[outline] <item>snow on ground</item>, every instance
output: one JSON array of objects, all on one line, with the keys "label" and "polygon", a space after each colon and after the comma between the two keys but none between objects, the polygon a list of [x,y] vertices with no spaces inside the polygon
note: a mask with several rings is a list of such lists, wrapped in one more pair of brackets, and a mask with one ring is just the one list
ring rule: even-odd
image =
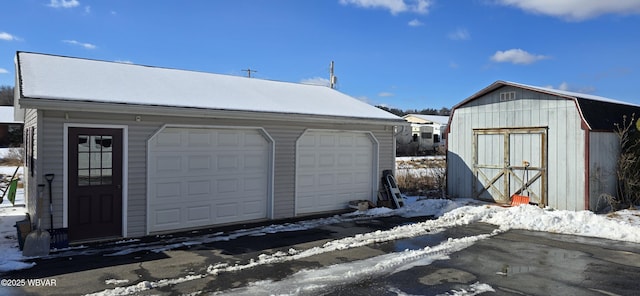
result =
[{"label": "snow on ground", "polygon": [[21,252],[18,247],[17,230],[15,227],[16,222],[25,219],[26,208],[24,206],[24,192],[22,188],[18,188],[16,192],[16,206],[12,206],[10,202],[5,198],[0,206],[0,273],[15,270],[23,269],[32,267],[34,263],[28,262],[27,258],[23,257]]},{"label": "snow on ground", "polygon": [[[437,219],[396,227],[389,230],[366,233],[327,242],[324,245],[303,250],[290,249],[286,252],[278,252],[274,254],[262,254],[244,264],[229,265],[225,263],[210,265],[207,274],[191,275],[185,278],[167,279],[152,282],[146,281],[131,286],[119,287],[99,292],[92,295],[127,295],[208,276],[247,269],[266,264],[273,264],[300,259],[332,251],[343,250],[376,243],[436,233],[446,228],[478,222],[483,222],[498,225],[499,229],[490,234],[448,240],[436,246],[387,254],[365,260],[335,265],[318,269],[300,271],[280,281],[260,281],[245,287],[223,292],[226,294],[277,294],[304,295],[317,293],[325,287],[357,281],[361,279],[399,271],[408,266],[426,265],[436,260],[446,260],[450,254],[468,247],[476,241],[487,238],[510,229],[525,229],[605,238],[640,243],[640,212],[628,210],[619,212],[613,215],[597,215],[587,211],[556,211],[528,205],[506,208],[469,199],[447,200],[418,200],[414,198],[408,198],[406,207],[398,210],[382,209],[378,208],[334,217],[335,222],[356,215],[368,215],[372,217],[393,214],[404,216],[435,215]],[[450,295],[473,295],[492,290],[485,284],[477,283],[462,291],[451,291]],[[332,276],[340,273],[339,279]],[[292,223],[293,228],[300,227]]]},{"label": "snow on ground", "polygon": [[[142,282],[98,292],[93,295],[126,295],[223,273],[252,268],[256,266],[296,260],[328,252],[348,249],[371,244],[437,233],[447,228],[478,222],[483,222],[500,226],[494,233],[447,240],[436,246],[387,254],[369,259],[298,272],[278,282],[260,281],[240,289],[224,292],[240,294],[265,292],[276,293],[287,293],[300,295],[311,294],[327,286],[342,284],[348,279],[355,282],[362,278],[397,272],[408,266],[426,265],[436,260],[446,260],[450,254],[470,246],[475,242],[511,229],[522,229],[585,236],[640,243],[640,210],[626,210],[600,215],[587,211],[562,211],[526,205],[515,207],[503,207],[470,199],[458,199],[454,200],[438,199],[419,200],[415,197],[408,197],[404,208],[398,209],[377,208],[324,218],[241,230],[198,237],[176,238],[172,241],[166,239],[164,244],[145,244],[134,239],[126,241],[126,247],[122,249],[123,244],[116,245],[108,256],[119,256],[142,250],[161,252],[192,244],[200,244],[214,241],[231,240],[244,236],[256,236],[271,233],[309,229],[329,224],[394,215],[408,217],[431,216],[437,218],[413,224],[399,226],[389,230],[366,233],[327,242],[321,246],[301,250],[293,249],[273,254],[262,254],[244,264],[229,265],[225,263],[211,264],[206,273],[177,278]],[[16,196],[16,206],[12,206],[6,199],[0,206],[0,272],[29,268],[35,264],[19,252],[15,222],[23,219],[25,214],[23,189],[19,189]],[[476,283],[461,291],[452,291],[446,295],[476,295],[493,289],[484,283]],[[81,246],[55,253],[49,256],[64,256],[71,252],[91,255],[91,250]],[[129,284],[110,278],[106,284],[121,285]],[[334,278],[333,274],[340,274],[341,278]],[[8,171],[12,169],[2,168],[0,172]]]},{"label": "snow on ground", "polygon": [[396,157],[396,176],[402,176],[411,175],[415,177],[420,177],[435,176],[440,175],[444,173],[445,169],[444,167],[440,168],[434,166],[435,163],[444,164],[445,158],[446,157],[438,155],[439,156],[424,156],[402,157]]}]

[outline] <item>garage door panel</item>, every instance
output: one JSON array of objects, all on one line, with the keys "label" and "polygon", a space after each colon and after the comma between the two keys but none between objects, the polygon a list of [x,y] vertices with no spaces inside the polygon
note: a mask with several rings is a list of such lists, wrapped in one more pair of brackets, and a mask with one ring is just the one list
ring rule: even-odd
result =
[{"label": "garage door panel", "polygon": [[209,131],[205,130],[191,130],[186,132],[187,139],[186,143],[187,142],[190,147],[203,147],[208,148],[212,146],[213,142],[212,138],[212,134]]},{"label": "garage door panel", "polygon": [[353,173],[340,173],[336,174],[336,185],[348,185],[353,183]]},{"label": "garage door panel", "polygon": [[298,210],[303,212],[308,211],[313,207],[313,201],[316,196],[313,192],[305,194],[300,194],[296,196],[296,207]]},{"label": "garage door panel", "polygon": [[217,145],[222,146],[232,146],[234,147],[239,146],[240,142],[240,135],[234,131],[219,131],[217,137]]},{"label": "garage door panel", "polygon": [[268,180],[261,176],[253,178],[249,177],[245,178],[244,183],[244,191],[248,193],[262,193],[264,189],[264,185],[267,181]]},{"label": "garage door panel", "polygon": [[361,168],[363,171],[368,169],[370,165],[370,155],[358,154],[354,156],[356,166]]},{"label": "garage door panel", "polygon": [[180,220],[180,210],[178,209],[173,208],[169,209],[159,209],[155,211],[155,216],[157,225],[159,226],[166,227],[172,225],[179,225]]},{"label": "garage door panel", "polygon": [[166,183],[161,183],[153,184],[149,189],[154,196],[159,199],[166,198],[170,198],[179,196],[181,192],[181,182],[171,182],[167,181]]},{"label": "garage door panel", "polygon": [[297,158],[297,164],[298,168],[310,168],[315,166],[316,162],[316,156],[315,154],[305,153],[300,153]]},{"label": "garage door panel", "polygon": [[[373,165],[374,151],[374,143],[368,134],[361,132],[319,131],[308,131],[297,141],[296,164],[296,213],[300,214],[345,209],[350,201],[356,199],[372,199],[374,169]],[[365,197],[359,192],[368,192]]]},{"label": "garage door panel", "polygon": [[[217,180],[216,185],[216,193],[223,198],[233,196],[239,189],[239,185],[238,187],[239,182],[238,180],[234,178],[235,179],[221,179]],[[226,196],[224,195],[227,194]]]},{"label": "garage door panel", "polygon": [[190,224],[194,224],[205,223],[211,220],[211,205],[201,205],[199,206],[191,206],[186,208],[186,222]]},{"label": "garage door panel", "polygon": [[371,145],[371,141],[369,138],[365,137],[359,137],[357,138],[356,139],[356,147],[358,148],[362,148],[366,149],[367,148]]},{"label": "garage door panel", "polygon": [[271,144],[260,131],[254,129],[194,128],[166,128],[149,141],[149,207],[149,232],[162,231],[266,218],[268,206]]},{"label": "garage door panel", "polygon": [[345,166],[349,167],[353,165],[354,157],[354,155],[350,153],[341,153],[338,157],[337,166],[340,167],[345,167]]},{"label": "garage door panel", "polygon": [[217,156],[217,169],[220,170],[237,170],[239,167],[239,160],[237,155],[235,154],[223,154]]},{"label": "garage door panel", "polygon": [[244,156],[243,163],[243,170],[248,171],[246,170],[262,172],[265,168],[263,164],[263,160],[268,157],[264,154],[247,154]]},{"label": "garage door panel", "polygon": [[176,130],[164,130],[166,131],[161,134],[157,135],[155,143],[155,147],[159,148],[168,147],[179,147],[181,146],[183,141],[181,140],[182,135],[180,131]]},{"label": "garage door panel", "polygon": [[319,174],[317,177],[317,182],[314,182],[320,186],[330,186],[335,185],[334,179],[335,175],[333,174]]},{"label": "garage door panel", "polygon": [[173,156],[159,155],[155,160],[155,172],[157,173],[172,174],[182,170],[182,157],[178,156]]},{"label": "garage door panel", "polygon": [[265,142],[263,137],[260,135],[252,133],[246,134],[248,133],[245,133],[244,138],[244,146],[247,147],[261,147],[265,146]]},{"label": "garage door panel", "polygon": [[191,196],[210,196],[211,192],[212,192],[211,187],[211,180],[197,180],[195,181],[191,181],[187,182],[187,191],[190,197]]},{"label": "garage door panel", "polygon": [[212,157],[209,155],[189,155],[191,156],[187,156],[188,162],[188,168],[190,171],[197,170],[210,170],[212,166],[211,164],[212,162]]},{"label": "garage door panel", "polygon": [[320,147],[334,147],[335,145],[335,136],[333,135],[323,134],[325,135],[319,135],[319,137],[318,142]]},{"label": "garage door panel", "polygon": [[339,145],[342,147],[349,147],[353,146],[354,142],[354,138],[350,136],[347,136],[343,135],[339,137]]},{"label": "garage door panel", "polygon": [[320,167],[329,168],[333,168],[335,164],[334,161],[334,159],[335,155],[326,153],[323,153],[319,155],[318,160],[318,166]]},{"label": "garage door panel", "polygon": [[216,216],[221,219],[227,219],[230,217],[237,217],[238,215],[238,206],[236,202],[232,202],[230,203],[220,203],[216,204],[216,211],[217,215]]},{"label": "garage door panel", "polygon": [[296,185],[297,183],[297,187],[303,190],[303,192],[306,192],[306,187],[311,187],[315,186],[315,179],[314,175],[298,175]]},{"label": "garage door panel", "polygon": [[244,216],[245,215],[255,215],[259,216],[263,214],[264,206],[260,200],[254,200],[252,201],[246,201],[242,207]]}]

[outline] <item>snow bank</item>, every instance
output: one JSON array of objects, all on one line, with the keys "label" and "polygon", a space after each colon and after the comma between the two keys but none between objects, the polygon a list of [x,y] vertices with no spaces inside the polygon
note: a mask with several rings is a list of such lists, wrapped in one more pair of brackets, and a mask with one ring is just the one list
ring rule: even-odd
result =
[{"label": "snow bank", "polygon": [[360,281],[367,278],[374,278],[409,269],[416,266],[428,265],[437,260],[444,260],[449,259],[448,255],[472,245],[479,240],[485,239],[496,234],[489,234],[448,240],[434,247],[427,247],[417,250],[408,250],[401,252],[385,254],[367,259],[346,263],[333,265],[317,269],[308,269],[302,270],[280,281],[261,281],[253,282],[249,286],[222,292],[226,295],[315,295],[321,292],[326,292],[327,288],[334,286],[342,286]]},{"label": "snow bank", "polygon": [[640,243],[640,212],[628,210],[608,215],[598,215],[588,211],[565,211],[542,209],[536,206],[526,205],[506,208],[486,205],[484,206],[466,206],[455,209],[443,215],[441,219],[459,221],[463,221],[468,224],[478,221],[497,225],[503,230],[518,229],[594,237],[598,237],[607,239]]}]

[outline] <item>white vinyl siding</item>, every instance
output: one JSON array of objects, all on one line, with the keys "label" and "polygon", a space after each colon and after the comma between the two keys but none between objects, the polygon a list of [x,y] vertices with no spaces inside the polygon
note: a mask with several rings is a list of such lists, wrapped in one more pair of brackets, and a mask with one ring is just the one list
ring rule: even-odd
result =
[{"label": "white vinyl siding", "polygon": [[[128,237],[139,237],[147,234],[147,157],[147,141],[166,124],[196,126],[207,126],[261,127],[273,138],[273,199],[270,205],[273,213],[272,220],[295,217],[296,141],[304,132],[306,128],[338,130],[337,129],[370,131],[378,143],[377,170],[377,175],[372,182],[377,192],[382,171],[395,168],[393,126],[317,123],[295,124],[285,121],[263,121],[258,118],[243,120],[221,119],[209,119],[189,117],[141,115],[141,121],[136,121],[134,115],[91,112],[59,111],[32,111],[32,116],[34,124],[39,113],[41,131],[37,134],[46,137],[47,146],[60,146],[52,151],[38,144],[41,149],[36,163],[46,162],[46,167],[36,164],[36,178],[45,173],[56,173],[53,187],[54,193],[54,224],[61,225],[62,218],[62,172],[63,168],[62,145],[64,123],[85,124],[128,125],[128,173],[126,225]],[[43,179],[31,182],[35,198],[35,184],[46,183]],[[49,221],[43,218],[43,224]]]}]

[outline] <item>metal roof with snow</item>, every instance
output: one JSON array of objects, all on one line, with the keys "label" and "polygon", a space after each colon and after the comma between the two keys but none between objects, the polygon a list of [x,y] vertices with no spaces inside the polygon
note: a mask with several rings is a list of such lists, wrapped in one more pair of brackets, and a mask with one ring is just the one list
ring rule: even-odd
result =
[{"label": "metal roof with snow", "polygon": [[408,114],[402,117],[406,118],[411,116],[419,118],[424,120],[427,121],[444,125],[448,124],[449,116],[435,115],[415,114]]},{"label": "metal roof with snow", "polygon": [[640,115],[640,106],[633,104],[599,96],[534,86],[512,82],[504,81],[497,81],[476,93],[453,107],[453,112],[460,107],[482,96],[505,86],[510,86],[564,98],[575,101],[584,122],[590,130],[605,130],[609,131],[614,129],[614,124],[619,123],[624,115],[629,116],[635,114],[636,120]]},{"label": "metal roof with snow", "polygon": [[[235,111],[339,117],[359,118],[388,121],[401,121],[399,117],[328,87],[217,74],[86,59],[27,52],[18,52],[16,58],[20,95],[20,99],[28,99],[80,102],[90,102],[147,106],[157,106],[214,110]],[[32,100],[30,104],[37,104]]]},{"label": "metal roof with snow", "polygon": [[12,106],[0,106],[0,123],[7,124],[21,124],[24,122],[15,120],[14,115],[14,107]]}]

